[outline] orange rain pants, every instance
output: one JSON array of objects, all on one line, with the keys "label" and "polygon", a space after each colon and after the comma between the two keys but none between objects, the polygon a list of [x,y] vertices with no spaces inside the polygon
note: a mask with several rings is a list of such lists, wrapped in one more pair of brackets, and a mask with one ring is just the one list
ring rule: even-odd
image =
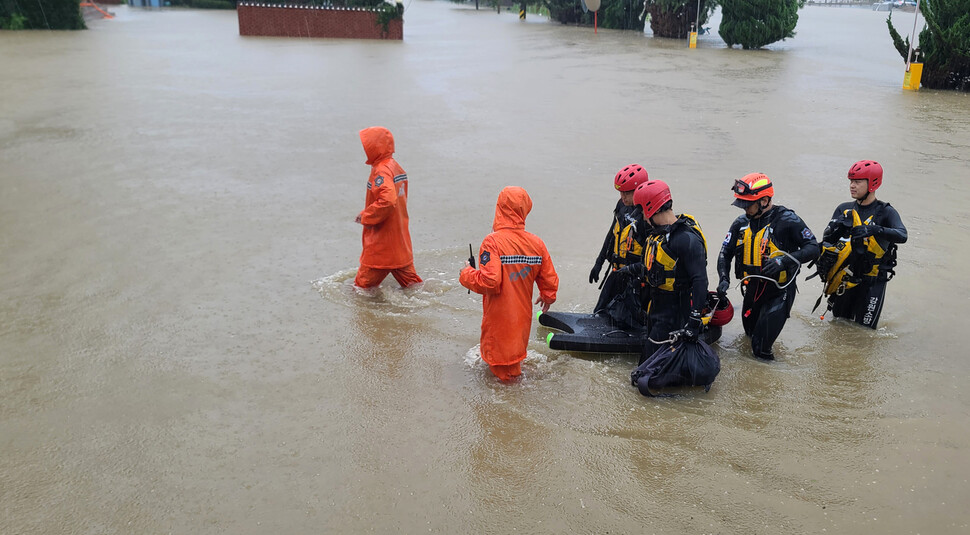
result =
[{"label": "orange rain pants", "polygon": [[412,264],[403,268],[391,270],[370,268],[365,266],[360,266],[358,270],[354,281],[354,285],[360,288],[370,288],[378,286],[385,279],[388,274],[392,275],[401,287],[408,287],[423,281],[417,274]]}]

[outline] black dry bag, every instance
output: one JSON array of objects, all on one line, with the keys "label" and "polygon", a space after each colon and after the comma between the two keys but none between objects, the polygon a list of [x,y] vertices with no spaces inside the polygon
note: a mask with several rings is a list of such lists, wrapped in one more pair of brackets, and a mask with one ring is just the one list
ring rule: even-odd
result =
[{"label": "black dry bag", "polygon": [[631,375],[631,381],[643,395],[653,397],[655,392],[668,387],[680,387],[703,386],[707,392],[720,370],[720,359],[708,344],[700,340],[681,340],[671,344],[665,344],[633,371]]},{"label": "black dry bag", "polygon": [[599,312],[611,318],[613,325],[625,330],[636,330],[643,327],[643,322],[641,318],[643,314],[638,284],[627,283],[624,289],[611,299],[609,303]]}]

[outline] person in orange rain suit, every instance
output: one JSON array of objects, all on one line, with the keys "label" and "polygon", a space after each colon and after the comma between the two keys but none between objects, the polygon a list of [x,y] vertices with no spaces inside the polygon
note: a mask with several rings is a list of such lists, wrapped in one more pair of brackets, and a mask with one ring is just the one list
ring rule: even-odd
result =
[{"label": "person in orange rain suit", "polygon": [[407,208],[408,182],[406,173],[392,157],[395,149],[393,135],[384,127],[374,126],[360,131],[359,135],[371,169],[367,184],[365,207],[354,220],[364,226],[362,237],[363,249],[360,258],[360,265],[354,281],[355,287],[366,288],[378,286],[390,272],[403,288],[422,282],[414,269],[412,247],[408,224],[409,220]]},{"label": "person in orange rain suit", "polygon": [[532,319],[533,282],[537,285],[540,293],[534,304],[541,304],[544,312],[555,302],[559,279],[544,242],[538,237],[525,230],[525,220],[532,208],[532,202],[527,192],[519,187],[510,186],[503,189],[498,196],[492,232],[481,243],[478,270],[466,262],[459,279],[462,286],[484,295],[480,345],[482,359],[488,364],[493,374],[503,381],[507,381],[521,374],[521,361],[525,360]]}]

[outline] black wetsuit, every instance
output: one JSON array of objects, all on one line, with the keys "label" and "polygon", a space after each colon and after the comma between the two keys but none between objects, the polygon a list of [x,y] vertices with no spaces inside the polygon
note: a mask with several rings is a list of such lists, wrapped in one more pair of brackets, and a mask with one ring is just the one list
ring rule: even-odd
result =
[{"label": "black wetsuit", "polygon": [[[667,290],[660,287],[668,282],[663,274],[658,274],[659,261],[655,260],[651,263],[655,270],[648,270],[642,261],[636,265],[638,277],[646,280],[649,297],[649,310],[648,314],[649,338],[658,341],[668,340],[671,332],[685,327],[692,311],[700,313],[706,304],[708,287],[706,250],[701,237],[680,220],[674,224],[650,231],[652,236],[662,236],[661,244],[667,256],[675,260],[673,290]],[[646,340],[639,362],[641,363],[663,345]]]},{"label": "black wetsuit", "polygon": [[[760,217],[749,219],[747,215],[742,215],[732,224],[719,253],[717,268],[720,279],[730,281],[731,262],[736,259],[736,276],[741,279],[740,241],[744,228],[750,225],[753,234],[771,224],[771,240],[778,249],[787,253],[801,264],[806,264],[818,258],[820,247],[811,231],[797,214],[783,206],[775,205]],[[789,316],[796,292],[795,278],[797,267],[789,258],[783,257],[788,264],[790,283],[783,289],[778,288],[773,282],[759,278],[751,278],[741,291],[744,295],[741,313],[744,330],[751,340],[753,353],[756,357],[769,360],[774,358],[772,346],[782,330]]]},{"label": "black wetsuit", "polygon": [[614,232],[615,227],[619,224],[620,230],[632,224],[636,228],[631,230],[634,240],[642,245],[647,225],[640,218],[641,210],[635,206],[628,207],[618,200],[614,213],[614,219],[610,227],[596,261],[597,266],[608,259],[610,263],[610,268],[603,283],[601,292],[593,311],[595,313],[603,311],[613,298],[624,290],[628,283],[628,278],[615,275],[614,271],[627,265],[642,261],[642,257],[628,250],[624,258],[618,258],[614,253],[616,238]]},{"label": "black wetsuit", "polygon": [[[838,206],[823,234],[823,242],[830,243],[850,236],[853,221],[850,215],[846,216],[846,211],[855,210],[863,222],[872,217],[870,225],[876,225],[873,236],[881,248],[886,251],[879,264],[878,274],[874,276],[862,276],[858,285],[845,291],[842,295],[833,295],[831,299],[833,316],[848,319],[876,330],[883,306],[887,282],[893,276],[896,259],[896,244],[905,243],[909,237],[897,211],[889,204],[878,200],[864,206],[855,201],[846,202]],[[853,251],[866,249],[860,238],[853,240]],[[857,265],[853,268],[853,273],[868,273],[868,266]],[[857,262],[867,262],[862,258],[857,258]]]}]

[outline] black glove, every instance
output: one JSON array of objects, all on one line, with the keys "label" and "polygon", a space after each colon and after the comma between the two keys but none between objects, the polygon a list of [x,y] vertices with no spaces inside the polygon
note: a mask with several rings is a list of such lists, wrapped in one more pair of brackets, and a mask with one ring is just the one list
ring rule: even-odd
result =
[{"label": "black glove", "polygon": [[785,257],[778,256],[767,260],[764,263],[761,270],[761,274],[767,277],[777,279],[779,274],[783,271],[787,269],[787,263]]},{"label": "black glove", "polygon": [[728,278],[721,278],[716,290],[719,300],[723,301],[726,300],[728,290],[730,286],[730,282]]},{"label": "black glove", "polygon": [[697,340],[703,329],[703,322],[700,313],[697,311],[692,311],[690,316],[684,328],[684,337],[689,340]]},{"label": "black glove", "polygon": [[878,236],[882,231],[882,227],[877,225],[858,225],[851,228],[851,238],[864,238],[872,236]]},{"label": "black glove", "polygon": [[589,275],[589,283],[592,284],[598,282],[604,261],[603,259],[597,259],[597,260]]},{"label": "black glove", "polygon": [[644,267],[642,263],[637,263],[624,266],[615,271],[615,275],[621,275],[629,277],[636,279],[642,279],[644,274],[643,267]]},{"label": "black glove", "polygon": [[[830,248],[821,253],[817,261],[816,268],[817,274],[821,277],[823,281],[827,279],[828,273],[836,263],[838,258],[838,253]],[[821,247],[830,247],[828,243],[823,243]]]}]

